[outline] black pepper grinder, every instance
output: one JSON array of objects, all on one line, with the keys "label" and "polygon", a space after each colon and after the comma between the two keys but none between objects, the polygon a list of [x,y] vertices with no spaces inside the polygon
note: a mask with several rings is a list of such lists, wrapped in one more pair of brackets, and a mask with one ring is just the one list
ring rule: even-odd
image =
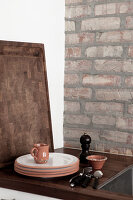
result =
[{"label": "black pepper grinder", "polygon": [[80,140],[82,151],[80,155],[80,163],[88,163],[88,160],[86,158],[89,154],[90,156],[89,147],[90,149],[91,137],[86,133],[84,133],[80,138]]}]

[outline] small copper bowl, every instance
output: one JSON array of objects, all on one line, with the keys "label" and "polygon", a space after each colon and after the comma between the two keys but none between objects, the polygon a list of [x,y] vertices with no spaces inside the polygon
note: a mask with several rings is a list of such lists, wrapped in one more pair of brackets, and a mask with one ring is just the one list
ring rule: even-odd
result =
[{"label": "small copper bowl", "polygon": [[106,156],[98,155],[89,155],[91,156],[87,156],[86,158],[89,162],[91,165],[94,171],[95,170],[101,170],[104,164],[107,159],[107,157]]}]

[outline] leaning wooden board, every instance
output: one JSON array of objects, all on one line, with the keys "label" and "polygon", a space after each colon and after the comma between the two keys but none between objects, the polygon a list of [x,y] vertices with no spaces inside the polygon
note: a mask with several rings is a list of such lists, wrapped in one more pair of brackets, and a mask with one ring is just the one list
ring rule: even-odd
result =
[{"label": "leaning wooden board", "polygon": [[50,147],[50,151],[54,151],[53,144],[52,131],[51,122],[50,109],[48,89],[46,69],[44,49],[44,45],[42,44],[24,43],[16,42],[0,41],[0,168],[8,164],[13,161],[17,157],[21,155],[29,153],[34,143],[45,142],[43,143],[48,143]]}]

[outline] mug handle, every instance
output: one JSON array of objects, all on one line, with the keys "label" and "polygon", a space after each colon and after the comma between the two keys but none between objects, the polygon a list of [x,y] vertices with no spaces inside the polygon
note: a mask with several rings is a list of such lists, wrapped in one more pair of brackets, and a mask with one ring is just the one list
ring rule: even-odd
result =
[{"label": "mug handle", "polygon": [[36,160],[37,158],[35,155],[34,151],[37,151],[38,154],[38,149],[35,147],[34,146],[31,150],[31,154]]}]

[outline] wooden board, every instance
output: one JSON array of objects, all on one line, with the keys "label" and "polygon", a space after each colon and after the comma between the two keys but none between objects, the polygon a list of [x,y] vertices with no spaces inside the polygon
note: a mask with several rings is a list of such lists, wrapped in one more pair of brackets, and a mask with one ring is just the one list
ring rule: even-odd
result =
[{"label": "wooden board", "polygon": [[47,78],[45,61],[44,50],[44,44],[37,44],[14,42],[0,41],[0,167],[2,167],[13,161],[17,157],[21,155],[29,153],[34,143],[44,142],[50,145],[50,151],[53,151],[53,143],[51,121],[49,100]]}]

